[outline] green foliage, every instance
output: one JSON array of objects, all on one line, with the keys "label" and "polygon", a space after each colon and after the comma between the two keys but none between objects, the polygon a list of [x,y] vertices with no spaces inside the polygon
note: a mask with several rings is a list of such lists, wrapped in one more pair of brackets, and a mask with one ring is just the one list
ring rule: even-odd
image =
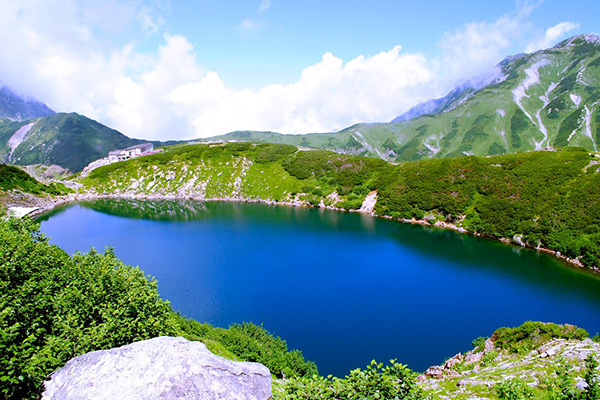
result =
[{"label": "green foliage", "polygon": [[155,282],[147,279],[140,270],[122,264],[110,250],[101,255],[93,251],[71,257],[59,248],[50,244],[39,232],[39,227],[26,219],[1,218],[0,225],[0,368],[4,373],[0,383],[0,393],[9,398],[31,397],[37,391],[42,381],[48,374],[74,356],[93,350],[109,348],[160,335],[176,333],[176,326],[171,317],[169,304],[159,298]]},{"label": "green foliage", "polygon": [[263,163],[267,163],[274,162],[282,158],[287,155],[295,153],[297,149],[294,145],[278,144],[262,144],[257,146],[256,151],[256,162]]},{"label": "green foliage", "polygon": [[533,125],[522,110],[519,107],[514,113],[511,119],[511,144],[514,149],[518,149],[523,146],[523,142],[522,137],[529,131],[534,129]]},{"label": "green foliage", "polygon": [[524,382],[519,379],[514,378],[512,379],[506,380],[498,383],[494,385],[494,390],[498,396],[499,400],[517,400],[534,399],[536,394],[534,390]]},{"label": "green foliage", "polygon": [[563,325],[533,321],[528,321],[518,327],[512,328],[502,327],[495,331],[492,338],[496,346],[511,353],[526,353],[553,339],[559,338],[568,339],[582,340],[590,336],[584,329],[567,324]]},{"label": "green foliage", "polygon": [[600,399],[600,376],[598,370],[598,363],[595,358],[595,354],[591,353],[586,357],[585,362],[585,371],[584,380],[587,385],[581,397],[584,400],[596,400]]},{"label": "green foliage", "polygon": [[481,360],[481,363],[482,367],[487,367],[493,365],[495,360],[499,354],[499,352],[495,350],[493,350],[484,354]]},{"label": "green foliage", "polygon": [[272,335],[261,325],[245,322],[241,324],[233,324],[228,329],[216,328],[208,324],[203,324],[187,318],[179,317],[179,324],[185,337],[191,340],[199,340],[206,342],[219,343],[239,360],[258,362],[266,366],[273,375],[280,377],[312,376],[318,373],[316,365],[312,362],[305,360],[299,350],[288,351],[286,342],[279,337]]},{"label": "green foliage", "polygon": [[474,350],[475,353],[480,352],[484,349],[485,343],[485,341],[488,339],[485,337],[479,337],[475,339],[474,339],[471,344],[473,346]]},{"label": "green foliage", "polygon": [[567,116],[560,124],[557,137],[554,142],[554,147],[564,147],[569,145],[569,138],[572,133],[579,128],[579,121],[584,110],[583,108],[578,108]]},{"label": "green foliage", "polygon": [[290,379],[285,385],[282,393],[273,393],[276,400],[288,399],[293,400],[324,400],[331,399],[339,400],[362,399],[423,399],[423,393],[415,382],[416,375],[410,369],[392,359],[389,365],[385,366],[374,361],[364,370],[358,369],[352,371],[344,379],[330,376],[326,378],[318,376]]},{"label": "green foliage", "polygon": [[4,164],[0,164],[0,191],[5,191],[16,190],[27,193],[39,195],[43,194],[58,195],[65,194],[71,191],[62,184],[53,183],[46,185],[41,183],[22,170],[16,167]]}]

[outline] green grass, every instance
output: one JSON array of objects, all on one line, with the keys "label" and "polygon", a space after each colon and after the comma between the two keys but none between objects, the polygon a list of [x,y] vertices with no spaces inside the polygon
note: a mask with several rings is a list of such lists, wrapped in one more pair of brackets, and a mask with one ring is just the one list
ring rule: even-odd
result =
[{"label": "green grass", "polygon": [[27,173],[16,167],[4,164],[0,164],[0,192],[16,191],[38,195],[42,195],[46,194],[51,195],[59,195],[66,194],[70,192],[63,184],[59,183],[43,184],[33,178]]}]

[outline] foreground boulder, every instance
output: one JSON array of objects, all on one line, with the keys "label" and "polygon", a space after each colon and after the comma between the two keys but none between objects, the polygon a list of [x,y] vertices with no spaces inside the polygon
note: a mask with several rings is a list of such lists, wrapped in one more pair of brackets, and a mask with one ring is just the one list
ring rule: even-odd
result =
[{"label": "foreground boulder", "polygon": [[44,400],[93,399],[234,399],[263,400],[272,398],[270,371],[262,364],[230,361],[211,353],[203,343],[189,341],[180,337],[159,337],[108,350],[91,352],[72,359],[62,368],[54,372],[45,384]]}]

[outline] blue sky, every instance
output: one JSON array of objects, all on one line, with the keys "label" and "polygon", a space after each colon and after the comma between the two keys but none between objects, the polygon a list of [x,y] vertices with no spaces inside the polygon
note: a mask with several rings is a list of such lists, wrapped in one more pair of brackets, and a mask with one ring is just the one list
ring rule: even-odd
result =
[{"label": "blue sky", "polygon": [[77,111],[132,136],[156,139],[193,138],[245,129],[300,133],[338,130],[357,122],[387,121],[419,102],[446,94],[460,80],[493,73],[494,65],[507,55],[548,47],[571,35],[599,32],[597,16],[600,6],[592,0],[498,1],[348,1],[234,0],[225,1],[127,0],[22,0],[18,2],[0,0],[0,13],[4,20],[0,30],[0,80],[19,92],[41,99],[57,111]]}]

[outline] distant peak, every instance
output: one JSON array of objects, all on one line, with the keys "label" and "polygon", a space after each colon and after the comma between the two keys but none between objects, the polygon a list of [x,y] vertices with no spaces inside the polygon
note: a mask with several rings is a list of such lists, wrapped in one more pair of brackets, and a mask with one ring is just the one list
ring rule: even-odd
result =
[{"label": "distant peak", "polygon": [[563,48],[575,46],[587,43],[591,44],[600,45],[600,36],[593,34],[580,34],[582,35],[577,35],[565,40],[553,47],[556,48]]}]

